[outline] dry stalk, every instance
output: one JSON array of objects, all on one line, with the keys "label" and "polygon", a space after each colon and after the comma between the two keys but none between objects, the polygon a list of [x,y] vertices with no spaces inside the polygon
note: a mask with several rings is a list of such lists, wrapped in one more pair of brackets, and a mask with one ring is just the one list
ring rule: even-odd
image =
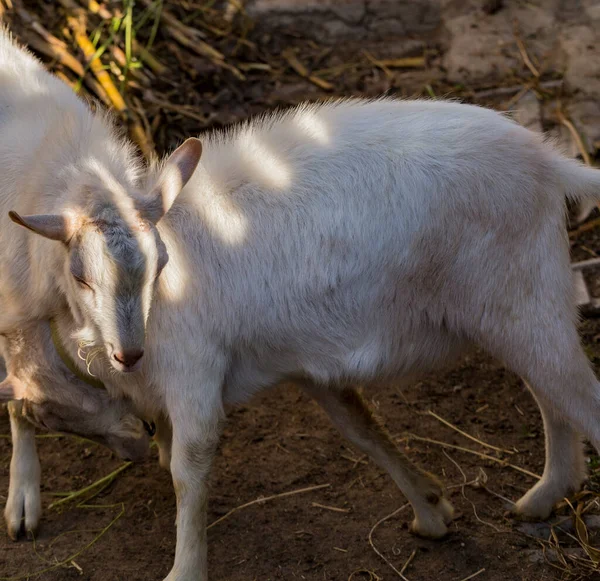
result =
[{"label": "dry stalk", "polygon": [[[164,24],[165,29],[178,43],[192,51],[211,60],[215,65],[228,70],[240,80],[245,80],[243,73],[236,67],[226,62],[223,54],[203,40],[207,36],[200,31],[182,23],[171,13],[163,6],[160,11],[159,17]],[[152,0],[142,0],[142,2],[149,10],[156,11],[157,7],[152,2]]]},{"label": "dry stalk", "polygon": [[99,16],[103,19],[111,19],[112,15],[108,9],[104,5],[100,4],[95,0],[83,0],[82,3],[86,8],[90,12]]},{"label": "dry stalk", "polygon": [[487,570],[484,567],[476,572],[460,580],[461,581],[468,581],[478,576]]},{"label": "dry stalk", "polygon": [[456,426],[447,420],[446,420],[431,410],[428,410],[428,414],[436,419],[448,427],[452,429],[463,436],[477,443],[486,448],[494,450],[501,453],[514,454],[514,451],[509,450],[497,447],[487,443],[475,437],[460,429]]},{"label": "dry stalk", "polygon": [[[560,123],[567,127],[573,138],[585,164],[589,166],[593,165],[589,154],[580,133],[570,119],[565,115],[561,105],[560,104],[556,111],[557,117]],[[587,230],[593,229],[597,224],[599,220],[595,220],[578,228],[576,232],[580,233],[584,231],[583,226],[589,226]],[[595,204],[600,208],[600,203]],[[569,237],[575,233],[570,233]]]},{"label": "dry stalk", "polygon": [[335,507],[321,504],[319,503],[313,502],[312,501],[311,506],[334,512],[344,513],[348,513],[352,511],[350,509]]},{"label": "dry stalk", "polygon": [[408,433],[405,438],[400,439],[412,439],[432,444],[451,449],[457,450],[475,455],[481,458],[498,464],[504,467],[508,467],[539,480],[540,476],[522,467],[509,463],[506,461],[471,449],[424,437],[419,436],[411,433]]},{"label": "dry stalk", "polygon": [[403,581],[409,581],[400,570],[397,569],[379,550],[375,545],[372,538],[375,531],[381,524],[393,517],[400,512],[406,508],[410,506],[410,504],[406,503],[396,510],[390,514],[384,517],[375,523],[371,529],[368,536],[368,540],[369,544],[373,550]]},{"label": "dry stalk", "polygon": [[298,59],[294,50],[290,48],[287,48],[282,51],[281,55],[291,68],[300,76],[308,80],[322,89],[328,91],[334,88],[332,84],[319,77],[314,74],[311,74],[305,66]]},{"label": "dry stalk", "polygon": [[363,50],[362,52],[365,57],[374,65],[382,70],[388,79],[393,77],[393,75],[389,68],[381,61],[372,56],[367,50]]},{"label": "dry stalk", "polygon": [[188,118],[195,120],[205,126],[208,122],[207,117],[197,112],[195,107],[188,105],[179,105],[159,98],[149,92],[144,95],[144,100],[159,106],[165,110],[169,110]]},{"label": "dry stalk", "polygon": [[[126,462],[112,472],[89,485],[79,490],[69,493],[58,500],[50,504],[48,508],[51,509],[71,501],[87,494],[87,493],[97,489],[100,487],[105,487],[116,479],[120,474],[131,466],[133,462]],[[86,502],[90,500],[93,497],[87,497]]]},{"label": "dry stalk", "polygon": [[[38,52],[50,58],[54,59],[59,63],[69,69],[81,78],[84,74],[84,68],[78,60],[69,53],[65,44],[45,29],[37,19],[29,12],[25,9],[19,0],[14,3],[14,11],[18,17],[26,26],[23,37],[32,48]],[[39,37],[29,34],[28,31],[36,32]]]},{"label": "dry stalk", "polygon": [[576,229],[569,232],[569,239],[573,239],[577,238],[580,234],[593,230],[600,225],[600,218],[596,218],[580,226]]},{"label": "dry stalk", "polygon": [[144,130],[136,116],[128,107],[123,97],[115,86],[109,73],[104,67],[102,61],[98,58],[96,49],[86,33],[87,19],[86,12],[71,0],[59,0],[71,12],[67,17],[67,23],[74,36],[76,42],[83,54],[90,69],[108,97],[112,107],[128,123],[130,135],[147,159],[152,159],[155,155],[154,148],[151,140]]},{"label": "dry stalk", "polygon": [[580,132],[576,128],[570,119],[567,118],[561,106],[559,106],[556,111],[557,118],[569,131],[576,144],[577,147],[586,165],[591,166],[592,162]]},{"label": "dry stalk", "polygon": [[519,52],[524,63],[536,79],[540,77],[540,73],[531,60],[528,54],[524,43],[520,36],[517,20],[514,23],[514,35]]},{"label": "dry stalk", "polygon": [[401,569],[400,568],[400,573],[403,574],[414,559],[417,554],[418,550],[417,549],[413,549],[413,550]]},{"label": "dry stalk", "polygon": [[207,530],[215,526],[231,516],[233,514],[243,509],[254,505],[263,503],[282,498],[310,492],[321,489],[330,487],[330,484],[322,484],[314,486],[286,492],[262,498],[259,498],[231,509],[231,510],[221,517],[217,519],[207,526]]},{"label": "dry stalk", "polygon": [[497,532],[501,532],[500,529],[491,523],[485,521],[479,517],[475,504],[475,503],[468,498],[465,491],[465,487],[468,483],[468,480],[466,474],[460,465],[443,449],[443,454],[452,462],[462,475],[463,481],[461,485],[461,493],[465,501],[466,501],[471,505],[475,518],[481,523],[493,529]]}]

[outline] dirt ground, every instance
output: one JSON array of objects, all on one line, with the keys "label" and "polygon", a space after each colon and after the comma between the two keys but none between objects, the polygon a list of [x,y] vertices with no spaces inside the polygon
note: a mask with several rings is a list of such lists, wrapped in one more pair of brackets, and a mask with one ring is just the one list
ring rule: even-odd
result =
[{"label": "dirt ground", "polygon": [[[545,443],[540,415],[521,381],[482,353],[473,353],[447,372],[439,372],[405,385],[382,386],[365,394],[410,458],[443,479],[458,514],[447,540],[432,542],[409,535],[410,509],[406,508],[380,523],[406,503],[390,478],[344,442],[314,403],[293,387],[283,386],[231,411],[213,471],[209,523],[233,512],[208,531],[211,579],[235,581],[305,580],[372,581],[406,578],[412,581],[537,581],[586,578],[600,580],[593,551],[582,548],[582,527],[576,529],[569,506],[559,508],[550,525],[518,522],[507,514],[509,502],[518,499],[536,480],[517,468],[541,475]],[[556,114],[559,109],[573,121],[587,152],[596,155],[600,129],[599,87],[600,7],[596,1],[511,1],[424,2],[329,0],[307,2],[303,11],[293,1],[247,1],[247,16],[254,24],[233,39],[202,27],[209,41],[246,74],[245,82],[197,54],[188,54],[159,28],[153,51],[167,64],[167,71],[146,87],[142,79],[130,88],[126,99],[145,114],[153,145],[162,153],[184,137],[279,106],[330,95],[352,95],[451,96],[513,112],[526,125],[549,132],[569,153],[580,154],[574,135]],[[119,581],[160,580],[169,572],[175,545],[175,500],[169,475],[158,466],[155,449],[151,460],[127,468],[107,485],[60,509],[47,509],[58,493],[84,488],[118,468],[122,463],[103,448],[70,436],[38,438],[43,474],[43,521],[37,539],[12,542],[0,531],[0,579]],[[5,15],[16,35],[25,42],[34,40],[27,13],[68,43],[64,13],[56,1],[13,2],[18,12]],[[600,546],[600,508],[594,499],[600,485],[599,459],[589,449],[592,477],[573,505],[584,508],[589,545]],[[0,412],[0,505],[5,502],[11,449],[7,414]],[[582,260],[600,253],[600,235],[592,229],[573,238],[573,259]],[[581,331],[591,360],[600,367],[600,319],[584,319]],[[200,2],[164,2],[180,20],[197,27],[208,11],[192,10]],[[395,67],[392,59],[423,56],[423,67]],[[309,71],[332,86],[325,86],[299,73],[289,50]],[[443,423],[440,418],[487,444],[506,450],[500,452],[469,439]],[[52,70],[61,70],[57,61],[41,53]],[[242,64],[262,62],[263,68],[242,68]],[[600,294],[600,286],[592,274],[593,288]]]},{"label": "dirt ground", "polygon": [[[209,530],[209,555],[212,579],[237,581],[398,579],[397,574],[375,553],[368,541],[369,532],[379,520],[403,506],[405,501],[389,477],[347,445],[314,403],[294,388],[281,387],[232,412],[213,471],[209,523],[238,506],[260,498],[317,486],[325,487],[242,508]],[[548,540],[552,541],[548,526],[519,523],[507,515],[507,500],[515,500],[536,481],[532,477],[469,453],[407,438],[409,433],[505,459],[538,475],[543,469],[543,428],[535,405],[519,379],[482,354],[475,353],[448,372],[431,375],[412,385],[382,387],[366,394],[410,458],[443,478],[458,515],[445,541],[425,541],[409,535],[410,509],[405,509],[380,525],[372,535],[373,544],[398,570],[414,555],[404,574],[410,581],[461,580],[480,571],[478,579],[537,581],[562,579],[562,565]],[[43,525],[34,545],[31,541],[10,542],[6,536],[0,537],[0,556],[3,577],[25,576],[68,559],[71,564],[38,576],[45,581],[84,579],[92,581],[163,579],[174,557],[175,500],[168,474],[159,467],[155,457],[124,472],[106,490],[81,507],[45,511]],[[83,488],[120,465],[105,449],[67,437],[38,440],[42,460],[44,507],[55,499],[53,493]],[[582,559],[586,556],[569,534],[574,534],[570,517],[556,529],[563,552]],[[498,454],[461,436],[428,414],[430,410],[477,438],[515,454]],[[600,322],[585,321],[582,329],[591,354],[600,362]],[[10,443],[7,438],[0,439],[0,491],[7,491]],[[593,544],[600,518],[600,510],[595,506],[588,514],[588,526]],[[90,548],[75,556],[116,518],[120,517]],[[8,433],[8,418],[0,417],[0,433]],[[562,520],[571,513],[564,508],[554,520]],[[567,565],[575,571],[583,571],[567,559]],[[589,579],[600,579],[596,572]]]}]

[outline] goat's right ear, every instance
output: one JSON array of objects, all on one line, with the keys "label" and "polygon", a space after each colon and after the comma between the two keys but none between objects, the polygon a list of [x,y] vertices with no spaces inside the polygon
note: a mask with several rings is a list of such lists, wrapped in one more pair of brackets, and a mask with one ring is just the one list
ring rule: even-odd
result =
[{"label": "goat's right ear", "polygon": [[19,225],[24,227],[37,234],[49,239],[65,242],[68,242],[74,233],[73,222],[69,216],[64,216],[59,214],[41,215],[20,216],[17,212],[9,211],[9,216],[12,221]]},{"label": "goat's right ear", "polygon": [[142,217],[156,224],[169,210],[176,198],[192,176],[200,160],[202,152],[202,146],[201,141],[195,138],[189,138],[171,154],[165,163],[159,175],[156,186],[148,196],[142,200],[139,209]]},{"label": "goat's right ear", "polygon": [[13,400],[23,399],[25,393],[24,384],[17,378],[9,374],[7,378],[4,381],[0,382],[0,403],[7,402]]}]

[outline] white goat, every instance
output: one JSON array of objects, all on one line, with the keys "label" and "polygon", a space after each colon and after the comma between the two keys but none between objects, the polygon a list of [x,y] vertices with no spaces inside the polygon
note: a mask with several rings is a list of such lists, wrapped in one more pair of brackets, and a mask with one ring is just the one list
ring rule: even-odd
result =
[{"label": "white goat", "polygon": [[[201,151],[198,140],[190,140],[171,156],[151,193],[143,197],[138,176],[140,168],[128,143],[116,136],[105,114],[95,114],[62,82],[48,73],[36,59],[13,43],[8,32],[0,26],[0,209],[0,333],[21,327],[26,321],[49,318],[53,311],[68,303],[78,324],[93,327],[113,366],[120,371],[132,371],[143,354],[145,327],[156,279],[168,258],[155,226],[168,209],[195,168]],[[9,220],[9,209],[11,219],[28,230],[18,229]],[[31,237],[27,230],[40,235]]]},{"label": "white goat", "polygon": [[[585,476],[580,434],[587,436],[600,450],[600,388],[578,339],[565,225],[565,197],[599,197],[600,173],[560,156],[538,136],[491,110],[448,102],[349,100],[313,106],[306,105],[205,137],[203,162],[158,228],[171,258],[160,279],[148,326],[147,355],[138,373],[113,375],[104,354],[95,358],[90,368],[113,391],[130,396],[148,417],[168,416],[173,427],[171,469],[178,504],[176,560],[167,581],[207,580],[206,525],[207,479],[227,403],[242,402],[261,389],[294,378],[322,406],[342,433],[390,474],[414,508],[413,532],[430,537],[443,537],[453,512],[439,481],[410,463],[374,420],[351,383],[370,384],[434,368],[474,343],[487,350],[527,381],[541,409],[546,431],[546,465],[542,479],[516,504],[516,511],[532,517],[547,517],[557,501],[580,486]],[[94,342],[66,312],[56,318],[66,346],[75,357],[77,339]]]},{"label": "white goat", "polygon": [[23,524],[27,532],[35,532],[41,516],[40,467],[35,444],[35,426],[58,432],[75,433],[107,446],[124,459],[137,460],[143,458],[149,450],[148,425],[136,416],[132,403],[122,399],[110,398],[105,389],[95,387],[81,380],[68,369],[55,350],[48,322],[38,322],[0,337],[0,354],[5,360],[9,375],[2,384],[24,399],[9,403],[9,409],[13,449],[10,471],[9,495],[4,513],[10,538],[16,540]]}]

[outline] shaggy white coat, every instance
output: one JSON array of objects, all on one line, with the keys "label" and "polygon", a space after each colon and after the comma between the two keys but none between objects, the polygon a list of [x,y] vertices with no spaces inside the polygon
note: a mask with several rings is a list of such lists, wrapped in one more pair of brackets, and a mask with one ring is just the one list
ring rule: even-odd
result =
[{"label": "shaggy white coat", "polygon": [[[98,356],[90,367],[113,392],[130,396],[147,416],[167,416],[173,426],[171,468],[178,501],[176,558],[167,581],[207,581],[206,534],[207,479],[226,403],[244,401],[253,394],[282,380],[295,379],[322,405],[343,433],[390,473],[414,508],[413,531],[430,537],[442,536],[453,513],[438,481],[410,464],[379,428],[350,384],[367,384],[430,370],[474,343],[490,352],[527,381],[542,410],[547,437],[547,459],[543,478],[517,503],[517,510],[530,516],[547,517],[556,501],[579,487],[585,475],[579,434],[586,435],[600,450],[600,387],[581,347],[577,331],[565,220],[565,198],[599,197],[600,173],[561,156],[538,136],[491,110],[449,102],[349,100],[301,107],[252,121],[227,132],[205,136],[203,162],[158,228],[171,258],[163,272],[148,323],[146,354],[138,374],[111,375],[107,361]],[[81,336],[68,313],[59,320],[64,337]]]}]

